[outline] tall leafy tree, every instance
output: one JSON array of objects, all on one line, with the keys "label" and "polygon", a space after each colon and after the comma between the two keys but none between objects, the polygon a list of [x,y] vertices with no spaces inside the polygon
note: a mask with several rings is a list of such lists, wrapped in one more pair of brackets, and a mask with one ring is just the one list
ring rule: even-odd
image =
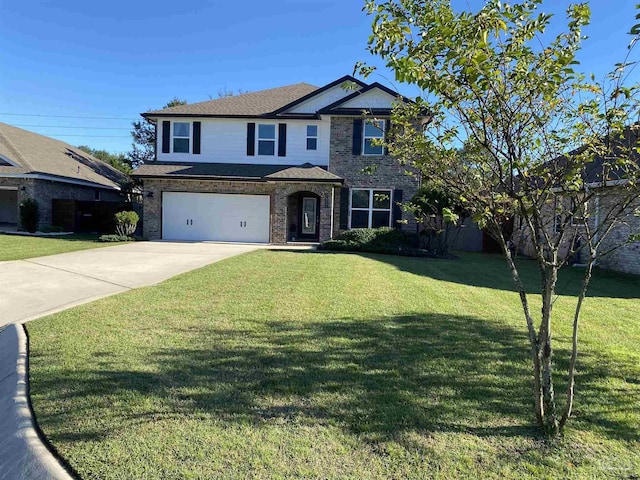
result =
[{"label": "tall leafy tree", "polygon": [[[460,199],[471,214],[501,245],[519,296],[529,338],[534,390],[535,418],[551,436],[562,431],[573,410],[580,314],[595,262],[613,249],[640,238],[626,219],[638,213],[640,195],[637,122],[640,109],[637,85],[628,85],[633,62],[625,58],[602,82],[575,72],[576,55],[584,38],[582,30],[591,20],[587,2],[568,5],[565,31],[550,39],[545,32],[553,16],[539,11],[543,0],[532,0],[509,3],[489,0],[477,11],[453,9],[449,0],[368,0],[364,10],[373,17],[369,51],[383,59],[398,81],[416,85],[425,93],[414,104],[396,107],[393,117],[394,130],[388,142],[391,154],[420,169],[433,185]],[[558,372],[554,369],[553,314],[558,271],[578,251],[583,252],[587,265],[572,319],[573,329],[566,394],[561,405],[555,395],[554,379]],[[517,234],[528,239],[539,268],[541,309],[534,308],[510,251],[510,238],[505,237],[502,226],[507,219],[516,217],[522,226]],[[374,69],[361,63],[355,69],[366,76]],[[426,116],[430,119],[424,128],[416,128],[416,119]],[[606,244],[608,236],[615,231],[620,240]],[[631,54],[636,37],[628,46]]]},{"label": "tall leafy tree", "polygon": [[[131,133],[133,139],[132,150],[127,155],[131,164],[134,168],[149,161],[153,160],[155,155],[156,133],[155,125],[152,121],[145,118],[139,121],[132,122],[133,129]],[[175,97],[161,108],[167,108],[182,105],[187,105],[186,101]]]},{"label": "tall leafy tree", "polygon": [[122,153],[112,153],[105,151],[107,150],[94,149],[85,145],[77,147],[81,150],[108,164],[124,173],[128,175],[132,170],[132,166],[130,158],[126,155]]}]

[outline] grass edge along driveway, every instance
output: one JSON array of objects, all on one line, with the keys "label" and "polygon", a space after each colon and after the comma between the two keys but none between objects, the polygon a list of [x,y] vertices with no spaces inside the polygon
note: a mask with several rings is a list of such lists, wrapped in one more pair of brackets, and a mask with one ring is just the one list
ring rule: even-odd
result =
[{"label": "grass edge along driveway", "polygon": [[20,260],[81,250],[111,246],[116,245],[112,243],[99,242],[96,235],[75,234],[71,235],[44,237],[9,234],[0,234],[0,261],[7,261]]},{"label": "grass edge along driveway", "polygon": [[[30,323],[32,401],[45,436],[84,478],[463,478],[472,476],[482,478],[632,478],[640,473],[640,352],[638,279],[599,272],[585,306],[579,359],[576,414],[564,438],[549,443],[533,429],[528,351],[524,322],[502,258],[467,254],[459,261],[277,251],[257,251],[205,267],[155,286],[125,293]],[[579,271],[569,269],[560,277],[556,306],[557,368],[565,369],[574,296],[579,288]],[[523,261],[523,277],[528,284],[537,285],[536,267]]]}]

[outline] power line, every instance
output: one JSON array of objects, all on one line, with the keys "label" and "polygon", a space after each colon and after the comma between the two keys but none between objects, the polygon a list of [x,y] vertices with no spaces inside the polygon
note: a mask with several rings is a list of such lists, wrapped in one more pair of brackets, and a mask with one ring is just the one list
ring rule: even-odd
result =
[{"label": "power line", "polygon": [[138,120],[138,118],[126,117],[112,117],[90,116],[78,116],[56,115],[30,114],[14,113],[0,112],[0,115],[22,116],[33,117],[61,118],[86,119],[100,119],[123,120]]},{"label": "power line", "polygon": [[57,137],[84,137],[105,138],[131,138],[131,136],[115,135],[85,135],[63,134],[51,134],[52,136]]},{"label": "power line", "polygon": [[46,128],[58,128],[81,129],[89,129],[110,130],[130,130],[130,127],[99,127],[77,126],[53,125],[41,125],[23,124],[13,126],[17,127],[23,127]]}]

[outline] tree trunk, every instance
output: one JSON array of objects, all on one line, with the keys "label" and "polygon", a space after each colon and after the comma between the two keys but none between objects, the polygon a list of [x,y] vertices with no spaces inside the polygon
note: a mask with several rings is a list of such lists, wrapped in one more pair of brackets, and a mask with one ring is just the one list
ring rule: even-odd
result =
[{"label": "tree trunk", "polygon": [[500,241],[523,307],[529,335],[531,359],[532,357],[534,384],[534,409],[537,423],[539,427],[544,427],[545,410],[543,400],[543,394],[541,374],[541,360],[539,344],[529,306],[525,288],[519,276],[517,268],[509,250],[501,234]]},{"label": "tree trunk", "polygon": [[551,316],[553,304],[553,297],[557,280],[557,271],[555,253],[552,260],[553,265],[545,269],[545,277],[543,293],[542,319],[539,337],[539,351],[542,361],[542,388],[544,404],[544,426],[548,434],[552,435],[556,435],[559,430],[556,407],[553,381],[552,350]]},{"label": "tree trunk", "polygon": [[559,423],[559,431],[563,430],[567,421],[571,415],[574,398],[575,374],[575,370],[578,351],[578,326],[581,309],[591,277],[593,268],[593,261],[590,261],[584,276],[582,287],[575,310],[573,323],[572,342],[572,351],[569,368],[569,377],[565,410]]}]

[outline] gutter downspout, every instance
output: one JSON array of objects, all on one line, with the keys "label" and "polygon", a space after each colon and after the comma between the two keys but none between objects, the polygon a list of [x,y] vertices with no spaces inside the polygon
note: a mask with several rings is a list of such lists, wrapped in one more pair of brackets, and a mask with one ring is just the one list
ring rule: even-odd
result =
[{"label": "gutter downspout", "polygon": [[[598,229],[600,225],[600,195],[596,193],[595,202],[595,206],[594,229],[594,243],[598,243]],[[593,266],[597,266],[597,261],[594,260]],[[597,256],[597,251],[596,254]]]},{"label": "gutter downspout", "polygon": [[334,215],[335,195],[335,187],[332,186],[331,191],[331,208],[330,229],[330,239],[333,239],[334,225]]}]

